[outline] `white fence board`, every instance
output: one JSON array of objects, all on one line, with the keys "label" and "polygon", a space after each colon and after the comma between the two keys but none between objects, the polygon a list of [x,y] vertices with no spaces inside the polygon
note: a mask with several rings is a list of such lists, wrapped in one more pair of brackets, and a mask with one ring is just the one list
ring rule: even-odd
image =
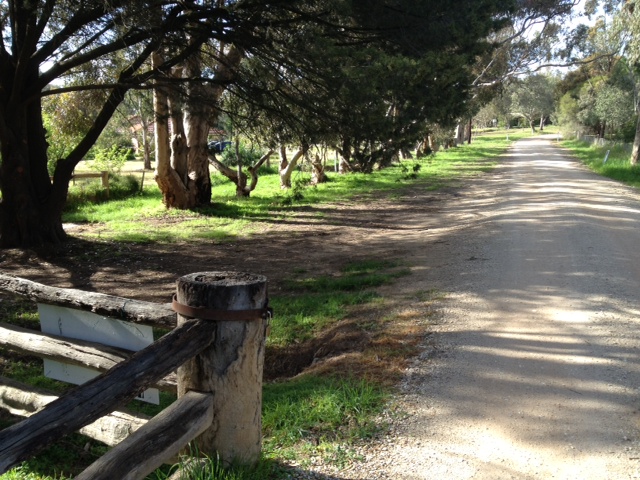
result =
[{"label": "white fence board", "polygon": [[[96,342],[133,351],[139,350],[153,343],[153,331],[151,327],[132,323],[106,317],[85,311],[38,303],[38,308],[42,332],[62,336],[68,338]],[[44,359],[45,376],[58,380],[79,385],[97,376],[101,372],[88,368],[64,363],[48,359]],[[149,389],[142,392],[137,398],[148,403],[159,404],[159,393],[157,389]]]}]

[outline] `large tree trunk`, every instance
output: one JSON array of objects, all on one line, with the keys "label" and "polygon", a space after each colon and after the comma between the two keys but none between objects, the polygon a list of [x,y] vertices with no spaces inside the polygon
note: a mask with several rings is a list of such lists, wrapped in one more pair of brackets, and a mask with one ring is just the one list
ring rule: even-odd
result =
[{"label": "large tree trunk", "polygon": [[[191,204],[186,186],[172,165],[169,131],[169,102],[167,89],[159,85],[154,88],[153,102],[154,104],[155,120],[156,162],[155,178],[163,195],[163,203],[168,207],[187,209]],[[152,55],[152,66],[157,69],[162,63],[161,55],[157,52]]]},{"label": "large tree trunk", "polygon": [[631,165],[636,165],[639,163],[640,145],[640,114],[638,117],[633,145],[630,161]]},{"label": "large tree trunk", "polygon": [[[187,162],[189,179],[193,183],[189,186],[193,190],[194,202],[199,206],[208,204],[211,200],[211,183],[208,156],[208,134],[210,127],[209,121],[212,113],[212,107],[209,101],[211,90],[198,82],[188,84],[188,94],[184,116],[184,127],[187,146]],[[201,64],[199,55],[193,55],[186,63],[185,74],[187,78],[197,78],[201,76]]]},{"label": "large tree trunk", "polygon": [[[57,160],[52,182],[48,170],[46,132],[42,119],[42,108],[40,99],[24,92],[36,82],[39,74],[36,64],[28,74],[25,82],[17,85],[6,79],[16,73],[6,69],[0,72],[2,84],[14,87],[10,93],[0,88],[0,129],[1,141],[0,190],[2,199],[0,203],[0,247],[22,247],[59,243],[67,238],[62,225],[62,213],[67,197],[69,182],[75,167],[93,145],[122,100],[127,88],[117,88],[111,91],[101,110],[97,114],[92,125],[81,141],[67,157]],[[13,120],[8,123],[4,119]]]},{"label": "large tree trunk", "polygon": [[[58,243],[66,238],[62,225],[61,215],[66,197],[70,173],[61,168],[57,171],[56,190],[52,185],[47,168],[47,150],[46,133],[42,120],[40,99],[28,99],[26,91],[29,87],[29,80],[37,81],[38,75],[38,66],[32,66],[26,75],[28,84],[15,84],[13,80],[15,70],[8,68],[0,72],[2,86],[12,86],[13,90],[0,89],[0,130],[2,150],[0,152],[1,159],[0,174],[0,246],[5,247],[31,246],[46,243]],[[63,186],[65,179],[68,183]]]},{"label": "large tree trunk", "polygon": [[[211,186],[207,145],[209,127],[216,114],[216,105],[224,91],[224,85],[231,80],[235,74],[235,70],[243,57],[243,51],[231,46],[216,72],[217,86],[212,88],[196,83],[188,85],[188,94],[183,104],[173,97],[158,99],[156,117],[169,116],[173,127],[172,152],[171,161],[164,164],[162,168],[156,165],[156,180],[162,192],[165,205],[169,208],[189,209],[208,204],[211,200]],[[198,78],[201,74],[200,57],[192,56],[185,63],[183,69],[176,69],[175,73],[188,78]],[[170,110],[166,105],[168,100],[171,106]]]},{"label": "large tree trunk", "polygon": [[[163,194],[163,201],[168,208],[189,209],[209,203],[211,198],[211,189],[207,155],[208,109],[205,105],[203,93],[199,87],[191,87],[186,102],[181,102],[175,91],[166,91],[161,87],[155,89],[154,98],[154,107],[156,114],[157,136],[161,134],[163,143],[169,132],[169,122],[171,122],[172,130],[170,145],[170,153],[164,150],[156,149],[156,180]],[[173,71],[174,76],[199,77],[199,60],[193,56],[186,64],[186,68],[178,68]],[[155,58],[158,63],[162,61],[157,53]],[[167,146],[162,144],[163,149]]]}]

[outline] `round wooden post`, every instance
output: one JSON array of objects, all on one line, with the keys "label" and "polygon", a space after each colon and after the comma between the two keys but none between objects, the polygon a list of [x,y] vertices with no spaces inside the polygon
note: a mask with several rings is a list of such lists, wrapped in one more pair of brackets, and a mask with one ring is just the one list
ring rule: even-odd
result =
[{"label": "round wooden post", "polygon": [[254,464],[261,458],[261,441],[262,380],[267,321],[267,281],[265,276],[233,272],[200,272],[178,278],[174,308],[178,313],[178,326],[189,318],[203,318],[217,323],[214,341],[205,351],[183,364],[178,370],[178,397],[191,390],[214,393],[213,424],[195,441],[199,452],[221,459],[225,464],[237,463]]}]

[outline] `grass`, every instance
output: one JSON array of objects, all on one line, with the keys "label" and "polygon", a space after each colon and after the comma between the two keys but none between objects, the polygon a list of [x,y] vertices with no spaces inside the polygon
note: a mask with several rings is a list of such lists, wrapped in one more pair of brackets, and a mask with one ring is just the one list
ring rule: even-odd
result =
[{"label": "grass", "polygon": [[264,445],[267,457],[300,461],[310,454],[334,456],[340,447],[344,448],[354,442],[369,438],[376,434],[380,428],[374,420],[376,414],[380,413],[387,396],[386,390],[363,380],[305,376],[285,383],[278,383],[265,386],[264,398],[263,426],[265,434]]},{"label": "grass", "polygon": [[[428,324],[429,305],[443,295],[438,292],[417,292],[409,310],[394,310],[375,288],[390,284],[411,272],[402,265],[392,261],[372,259],[347,265],[334,275],[311,275],[303,268],[294,269],[283,287],[283,294],[271,300],[275,312],[267,347],[285,349],[311,342],[336,324],[365,331],[371,343],[365,350],[347,358],[348,368],[339,365],[328,370],[316,369],[292,379],[264,384],[263,413],[264,442],[263,459],[256,469],[222,469],[216,459],[207,459],[192,479],[245,480],[289,477],[283,462],[292,462],[304,468],[316,457],[340,466],[354,458],[353,445],[376,435],[383,426],[375,420],[388,401],[389,388],[414,354]],[[64,222],[97,224],[88,236],[116,242],[150,243],[193,242],[205,239],[221,241],[266,231],[274,223],[294,216],[308,207],[354,201],[367,201],[383,194],[401,198],[408,183],[430,191],[457,184],[462,178],[482,174],[497,165],[497,158],[514,139],[531,135],[525,130],[512,130],[507,138],[505,132],[489,132],[477,137],[471,145],[439,152],[434,156],[404,161],[399,165],[371,174],[331,175],[329,183],[302,189],[302,198],[280,191],[278,175],[263,175],[250,199],[236,199],[233,185],[214,174],[212,206],[192,211],[165,210],[158,187],[147,182],[143,191],[131,197],[99,203],[77,202],[64,215]],[[37,456],[0,478],[4,480],[57,480],[73,474],[107,448],[78,435],[52,446],[53,450]],[[18,358],[5,351],[0,353],[3,375],[61,392],[70,387],[43,377],[41,360]],[[13,300],[0,302],[0,312],[11,323],[37,328],[37,317],[30,302]],[[154,415],[160,408],[134,401],[128,408]],[[150,480],[164,480],[177,466],[161,468],[150,476]],[[361,308],[377,312],[354,322],[350,317]],[[299,184],[306,183],[307,173],[297,172],[293,181]],[[309,217],[310,221],[326,222],[325,214],[317,213]],[[160,409],[174,400],[162,393]]]},{"label": "grass", "polygon": [[[409,183],[418,183],[428,190],[435,190],[452,184],[464,177],[482,174],[495,166],[498,157],[513,140],[530,135],[527,130],[511,130],[508,135],[503,132],[489,132],[475,138],[472,144],[441,151],[432,156],[409,160],[371,174],[355,174],[342,175],[329,173],[330,181],[314,187],[306,187],[301,190],[301,196],[280,190],[278,174],[261,175],[257,188],[249,198],[236,198],[235,186],[217,173],[212,174],[212,204],[192,211],[166,210],[162,204],[162,194],[154,183],[147,181],[142,192],[128,198],[98,203],[76,201],[68,208],[63,217],[64,222],[95,224],[99,227],[84,235],[106,240],[138,243],[207,240],[223,241],[267,231],[274,222],[294,216],[302,209],[321,204],[328,204],[368,199],[382,193],[389,195],[401,195],[404,187]],[[293,183],[307,186],[310,175],[302,170],[294,174]],[[317,222],[324,222],[324,214],[318,213],[310,219]]]},{"label": "grass", "polygon": [[[578,140],[561,141],[562,146],[568,149],[587,166],[593,171],[601,175],[624,183],[634,187],[640,187],[640,165],[631,165],[629,160],[630,154],[628,150],[622,145],[618,145],[603,147],[593,146]],[[604,161],[607,154],[609,150],[609,154],[606,162]]]},{"label": "grass", "polygon": [[274,298],[271,302],[276,314],[272,321],[272,328],[269,340],[269,345],[282,346],[307,340],[324,329],[349,315],[349,307],[382,301],[381,297],[371,288],[390,283],[394,280],[409,273],[407,269],[398,269],[396,264],[392,262],[374,260],[347,264],[339,275],[334,277],[325,276],[311,277],[303,273],[296,274],[284,284],[287,294]]}]

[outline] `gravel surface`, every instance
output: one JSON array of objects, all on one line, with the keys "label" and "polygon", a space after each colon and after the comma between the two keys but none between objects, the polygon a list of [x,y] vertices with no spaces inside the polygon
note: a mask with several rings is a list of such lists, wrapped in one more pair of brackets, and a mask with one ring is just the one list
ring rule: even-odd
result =
[{"label": "gravel surface", "polygon": [[640,479],[639,391],[640,383],[640,319],[637,301],[640,284],[640,197],[634,190],[594,175],[544,137],[517,142],[494,173],[475,180],[453,197],[437,215],[425,214],[426,227],[403,233],[403,241],[417,244],[412,250],[414,274],[406,289],[437,288],[449,294],[440,305],[434,334],[428,338],[423,353],[408,370],[395,406],[401,414],[387,417],[393,428],[384,438],[356,449],[361,459],[341,470],[320,464],[299,474],[299,478],[350,479]]}]

